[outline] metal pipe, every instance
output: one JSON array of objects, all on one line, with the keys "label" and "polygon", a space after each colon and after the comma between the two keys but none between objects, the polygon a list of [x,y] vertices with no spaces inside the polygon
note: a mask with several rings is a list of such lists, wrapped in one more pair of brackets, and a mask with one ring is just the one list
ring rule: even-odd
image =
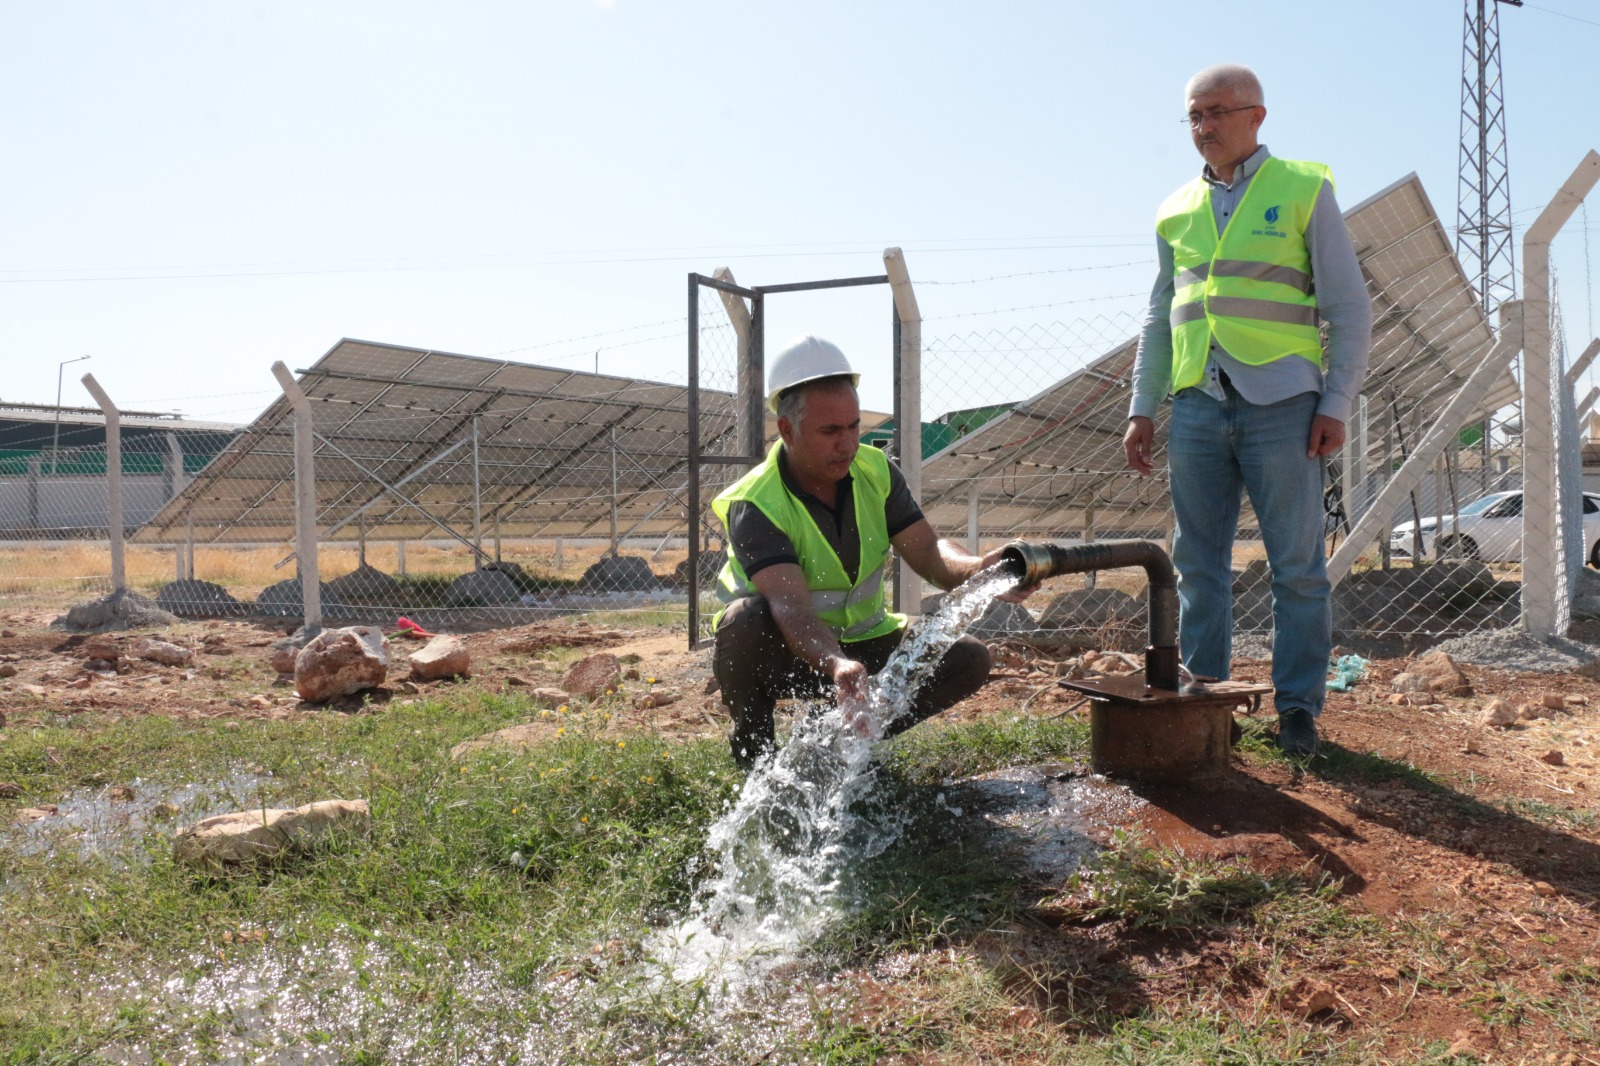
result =
[{"label": "metal pipe", "polygon": [[1148,580],[1148,616],[1149,644],[1146,649],[1146,683],[1153,688],[1179,691],[1176,572],[1166,551],[1152,541],[1122,541],[1066,546],[1015,541],[1002,548],[1001,565],[1024,585],[1031,585],[1060,574],[1087,572],[1138,565],[1145,569]]}]

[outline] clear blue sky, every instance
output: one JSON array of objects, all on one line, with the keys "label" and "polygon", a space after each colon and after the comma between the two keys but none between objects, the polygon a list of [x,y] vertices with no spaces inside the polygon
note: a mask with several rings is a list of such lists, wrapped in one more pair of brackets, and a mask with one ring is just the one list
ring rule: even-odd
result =
[{"label": "clear blue sky", "polygon": [[[1262,138],[1278,154],[1329,162],[1347,207],[1416,170],[1447,225],[1456,217],[1462,0],[1362,0],[1317,4],[1241,0],[1209,9],[1163,0],[1123,3],[731,3],[618,0],[235,2],[88,0],[77,3],[7,3],[0,11],[0,132],[8,157],[0,182],[0,400],[53,403],[60,361],[89,353],[93,360],[66,367],[66,403],[91,403],[77,376],[89,369],[123,406],[245,422],[271,398],[270,363],[306,367],[343,336],[591,369],[681,381],[685,272],[727,265],[747,284],[881,273],[884,246],[904,246],[914,281],[953,281],[1032,272],[1009,282],[921,288],[927,335],[1137,311],[1153,265],[1151,222],[1156,203],[1200,166],[1180,119],[1185,78],[1211,61],[1247,62],[1263,77],[1269,111]],[[1600,137],[1600,2],[1541,0],[1500,9],[1515,219],[1525,226]],[[769,340],[809,331],[836,338],[864,364],[867,402],[887,405],[888,295],[880,289],[771,301]],[[1569,333],[1579,349],[1594,332],[1596,293],[1577,216],[1554,249]],[[1592,267],[1600,271],[1600,193],[1587,211]]]}]

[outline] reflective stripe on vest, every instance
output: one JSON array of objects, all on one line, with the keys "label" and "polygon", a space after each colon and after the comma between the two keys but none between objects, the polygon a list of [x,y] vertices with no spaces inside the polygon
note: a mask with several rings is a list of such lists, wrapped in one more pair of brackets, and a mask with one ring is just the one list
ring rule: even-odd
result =
[{"label": "reflective stripe on vest", "polygon": [[[890,545],[885,511],[890,487],[889,463],[882,451],[871,446],[859,448],[851,469],[856,521],[860,542],[857,579],[852,584],[841,560],[823,535],[803,503],[784,484],[778,462],[780,444],[775,444],[766,459],[713,501],[713,509],[726,528],[731,503],[742,500],[758,507],[792,542],[807,583],[812,608],[839,640],[847,642],[868,639],[896,631],[905,623],[904,616],[887,611],[884,581]],[[756,591],[731,550],[717,581],[717,594],[724,606]],[[720,623],[723,612],[719,611],[712,625]]]},{"label": "reflective stripe on vest", "polygon": [[1158,231],[1173,251],[1174,295],[1170,319],[1173,340],[1172,391],[1200,383],[1213,337],[1236,360],[1258,366],[1289,355],[1299,355],[1321,366],[1321,344],[1305,232],[1324,182],[1332,180],[1325,165],[1269,157],[1252,177],[1239,206],[1219,237],[1207,182],[1198,178],[1168,198],[1158,213]]}]

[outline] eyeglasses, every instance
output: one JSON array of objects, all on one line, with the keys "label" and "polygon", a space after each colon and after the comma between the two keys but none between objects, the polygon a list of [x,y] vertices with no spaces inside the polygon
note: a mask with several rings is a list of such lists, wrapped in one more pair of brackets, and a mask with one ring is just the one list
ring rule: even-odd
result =
[{"label": "eyeglasses", "polygon": [[1191,129],[1197,129],[1208,120],[1215,122],[1220,120],[1223,116],[1240,111],[1251,110],[1262,105],[1253,104],[1230,108],[1215,108],[1200,112],[1189,112],[1181,121]]}]

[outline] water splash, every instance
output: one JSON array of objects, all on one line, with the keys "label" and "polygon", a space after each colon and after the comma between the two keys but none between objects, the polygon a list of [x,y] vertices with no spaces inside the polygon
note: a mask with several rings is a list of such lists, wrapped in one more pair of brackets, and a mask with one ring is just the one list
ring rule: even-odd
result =
[{"label": "water splash", "polygon": [[716,870],[689,918],[646,945],[646,951],[666,978],[679,982],[716,977],[725,991],[745,987],[792,961],[799,949],[861,905],[858,874],[864,862],[883,853],[899,839],[909,815],[870,804],[876,781],[875,741],[910,708],[913,699],[951,645],[981,616],[995,598],[1014,588],[1018,579],[996,567],[980,573],[946,597],[938,610],[913,627],[884,668],[870,680],[867,702],[870,727],[857,730],[838,706],[818,701],[799,711],[789,742],[750,773],[736,802],[709,830],[707,846]]}]

